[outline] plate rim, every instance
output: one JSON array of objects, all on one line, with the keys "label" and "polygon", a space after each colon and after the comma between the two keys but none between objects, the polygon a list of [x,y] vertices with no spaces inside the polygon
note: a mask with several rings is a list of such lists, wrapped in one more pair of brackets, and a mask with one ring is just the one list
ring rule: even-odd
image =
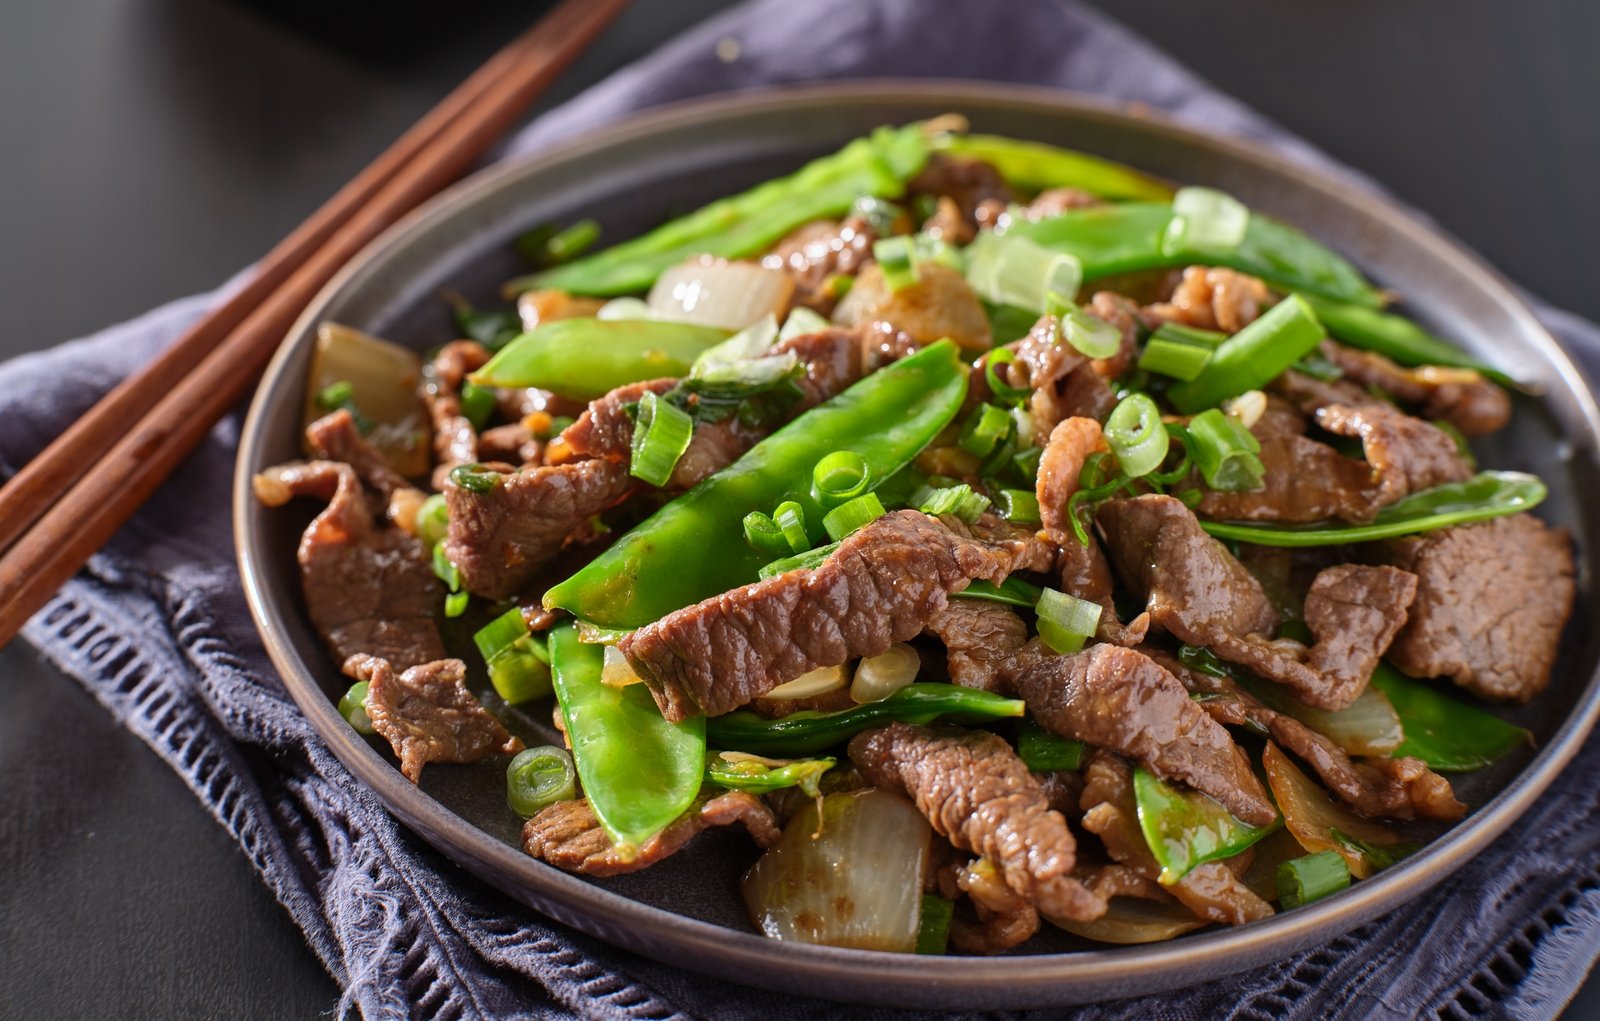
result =
[{"label": "plate rim", "polygon": [[[1401,864],[1324,901],[1250,925],[1214,930],[1157,944],[1062,953],[981,958],[929,957],[783,943],[645,904],[555,869],[478,829],[403,778],[389,760],[346,727],[306,664],[280,632],[281,609],[253,563],[260,538],[250,520],[251,472],[267,439],[263,423],[286,362],[333,298],[354,284],[389,250],[529,174],[600,151],[642,130],[659,133],[727,117],[808,108],[826,102],[973,102],[1025,107],[1120,123],[1286,175],[1338,202],[1361,206],[1509,309],[1544,357],[1571,385],[1591,448],[1600,447],[1600,419],[1592,384],[1499,271],[1445,230],[1424,221],[1381,192],[1340,178],[1250,139],[1216,135],[1149,106],[1048,87],[945,79],[884,78],[787,85],[686,99],[637,111],[618,121],[501,161],[468,176],[398,221],[353,258],[314,298],[281,342],[255,391],[242,431],[232,493],[236,555],[253,622],[291,695],[333,754],[381,799],[386,809],[452,859],[540,912],[604,940],[672,964],[740,982],[781,954],[784,967],[772,987],[814,997],[842,979],[854,1002],[950,1004],[953,990],[978,991],[963,1002],[1015,1007],[1065,1001],[1077,986],[1087,1000],[1106,995],[1132,979],[1151,992],[1188,983],[1195,974],[1225,975],[1301,949],[1412,901],[1476,855],[1526,811],[1577,753],[1600,714],[1600,668],[1596,669],[1553,737],[1507,785],[1462,823]],[[1163,986],[1157,974],[1182,976]],[[874,982],[882,995],[860,995]],[[515,890],[499,881],[515,876]]]}]

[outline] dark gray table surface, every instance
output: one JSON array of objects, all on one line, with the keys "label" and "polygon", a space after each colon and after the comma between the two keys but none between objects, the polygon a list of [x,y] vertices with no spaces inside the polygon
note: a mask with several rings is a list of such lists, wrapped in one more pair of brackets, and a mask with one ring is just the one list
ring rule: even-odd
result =
[{"label": "dark gray table surface", "polygon": [[[458,5],[395,0],[383,5],[152,0],[55,0],[0,9],[0,305],[7,309],[0,358],[48,346],[217,283],[269,247],[543,5],[490,0]],[[1600,33],[1600,7],[1580,0],[1430,0],[1271,4],[1245,1],[1101,0],[1103,6],[1257,108],[1393,188],[1529,288],[1591,317],[1600,317],[1593,235],[1600,222],[1600,193],[1592,183],[1600,158],[1600,67],[1591,50]],[[19,642],[0,655],[0,1017],[310,1017],[333,1010],[339,991],[238,851],[162,763],[78,688]],[[722,5],[721,0],[641,0],[567,78],[551,101],[569,95]],[[1600,1017],[1600,991],[1585,991],[1568,1016]]]}]

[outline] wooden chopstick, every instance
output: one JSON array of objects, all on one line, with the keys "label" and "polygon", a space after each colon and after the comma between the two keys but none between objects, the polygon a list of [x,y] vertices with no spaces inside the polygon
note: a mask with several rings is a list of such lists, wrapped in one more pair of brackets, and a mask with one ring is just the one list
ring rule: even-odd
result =
[{"label": "wooden chopstick", "polygon": [[142,371],[111,392],[0,491],[0,536],[11,545],[0,558],[0,646],[4,645],[120,527],[251,386],[302,309],[351,257],[389,225],[459,177],[627,5],[628,0],[565,0],[531,30],[496,55],[271,252],[253,279]]}]

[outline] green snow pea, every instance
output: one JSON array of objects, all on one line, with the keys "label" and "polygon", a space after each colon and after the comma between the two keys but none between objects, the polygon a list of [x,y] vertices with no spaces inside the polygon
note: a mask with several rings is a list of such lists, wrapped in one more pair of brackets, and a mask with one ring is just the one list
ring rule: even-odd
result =
[{"label": "green snow pea", "polygon": [[604,320],[589,318],[555,320],[514,338],[469,379],[481,387],[536,387],[578,400],[592,400],[627,383],[686,375],[698,354],[729,338],[731,332],[717,328],[660,320]]},{"label": "green snow pea", "polygon": [[898,128],[881,128],[851,142],[836,153],[811,162],[792,175],[769,181],[738,195],[719,200],[637,238],[555,268],[509,282],[507,291],[514,293],[536,288],[552,288],[585,295],[611,296],[646,290],[663,270],[700,254],[736,259],[761,252],[798,227],[813,220],[843,216],[861,196],[897,198],[926,161],[930,147],[921,123],[915,123]]},{"label": "green snow pea", "polygon": [[1160,201],[1170,199],[1175,189],[1158,179],[1123,165],[1075,151],[1040,143],[984,134],[949,134],[936,137],[932,142],[934,150],[982,160],[993,166],[1010,185],[1024,191],[1034,192],[1063,187],[1076,188],[1106,199]]},{"label": "green snow pea", "polygon": [[1199,264],[1231,267],[1286,289],[1310,293],[1369,308],[1382,307],[1382,296],[1351,263],[1295,228],[1252,212],[1243,240],[1230,251],[1164,250],[1163,241],[1175,213],[1169,204],[1139,202],[1084,208],[1034,222],[1016,221],[1007,229],[1047,248],[1076,256],[1082,264],[1084,281],[1134,271]]},{"label": "green snow pea", "polygon": [[1420,759],[1434,769],[1446,771],[1470,771],[1486,766],[1512,750],[1532,743],[1532,735],[1527,731],[1437,690],[1432,686],[1405,676],[1387,664],[1381,662],[1373,673],[1370,684],[1387,696],[1401,720],[1405,740],[1391,753],[1396,757],[1410,756]]},{"label": "green snow pea", "polygon": [[1516,381],[1505,373],[1480,362],[1427,331],[1408,318],[1362,305],[1348,303],[1312,293],[1301,293],[1331,336],[1354,347],[1376,352],[1406,366],[1441,365],[1472,369],[1504,385],[1516,387]]},{"label": "green snow pea", "polygon": [[545,593],[545,606],[567,610],[588,623],[606,628],[638,628],[682,607],[755,580],[770,557],[741,540],[743,518],[753,510],[768,511],[788,499],[800,503],[806,521],[822,521],[823,511],[810,494],[813,468],[821,458],[840,449],[857,453],[867,462],[871,486],[890,477],[932,440],[958,413],[966,393],[966,370],[954,344],[944,340],[875,372],[762,440],[734,463],[660,509],[581,570]]},{"label": "green snow pea", "polygon": [[704,717],[695,717],[676,724],[664,720],[644,684],[613,688],[602,683],[604,647],[581,642],[575,626],[567,623],[551,631],[549,641],[554,687],[583,789],[593,812],[625,858],[690,808],[700,790],[704,774],[706,741]]},{"label": "green snow pea", "polygon": [[1166,886],[1176,883],[1196,867],[1206,862],[1230,857],[1241,852],[1272,832],[1282,824],[1282,818],[1266,826],[1252,826],[1237,819],[1213,799],[1203,793],[1179,788],[1158,778],[1142,764],[1134,769],[1134,788],[1139,824],[1150,850],[1162,868],[1158,881]]}]

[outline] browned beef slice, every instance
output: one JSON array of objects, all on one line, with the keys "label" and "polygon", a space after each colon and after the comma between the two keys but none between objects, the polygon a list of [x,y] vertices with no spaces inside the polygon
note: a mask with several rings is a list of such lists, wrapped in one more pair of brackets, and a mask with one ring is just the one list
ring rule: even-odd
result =
[{"label": "browned beef slice", "polygon": [[637,849],[637,854],[630,858],[621,853],[600,824],[586,799],[562,801],[546,807],[524,825],[521,842],[526,853],[561,869],[596,877],[606,877],[641,870],[677,852],[699,833],[712,827],[742,824],[760,847],[769,847],[782,833],[771,810],[759,799],[747,792],[730,791],[699,803]]},{"label": "browned beef slice", "polygon": [[540,459],[543,446],[526,424],[517,422],[486,429],[478,438],[478,456],[482,461],[506,463],[514,465],[525,465],[537,463]]},{"label": "browned beef slice", "polygon": [[1378,572],[1352,564],[1325,569],[1313,583],[1307,599],[1306,621],[1317,643],[1309,647],[1288,639],[1272,640],[1279,618],[1259,582],[1218,542],[1205,534],[1191,512],[1174,498],[1154,495],[1106,503],[1097,517],[1118,568],[1130,588],[1145,598],[1152,622],[1183,641],[1208,648],[1221,657],[1289,687],[1304,702],[1326,708],[1341,708],[1357,698],[1404,619],[1415,592],[1415,579],[1405,572]]},{"label": "browned beef slice", "polygon": [[858,734],[849,744],[849,756],[875,786],[908,795],[935,829],[958,847],[989,859],[999,870],[1006,886],[1046,914],[1083,920],[1100,916],[1106,906],[1069,875],[1075,863],[1075,841],[1062,816],[1050,809],[1043,791],[1005,739],[986,732],[946,732],[897,723]]},{"label": "browned beef slice", "polygon": [[[1010,386],[1034,391],[1028,401],[1037,436],[1047,437],[1059,422],[1075,416],[1100,420],[1115,406],[1116,399],[1094,362],[1055,334],[1055,317],[1045,316],[1036,322],[1026,337],[1007,345],[1014,354],[1014,360],[996,367],[996,374]],[[974,372],[971,401],[988,400],[989,392],[982,373]]]},{"label": "browned beef slice", "polygon": [[989,219],[986,210],[997,204],[1002,208],[1013,199],[1014,195],[1002,176],[994,166],[982,160],[937,153],[930,157],[920,172],[907,185],[909,196],[928,195],[937,198],[950,197],[970,231],[988,223]]},{"label": "browned beef slice", "polygon": [[273,467],[254,479],[256,496],[267,506],[278,506],[299,495],[329,502],[307,528],[297,549],[304,593],[311,621],[338,662],[360,652],[384,657],[403,669],[444,657],[444,650],[434,615],[444,596],[421,543],[407,532],[380,524],[353,468],[345,463],[321,461]]},{"label": "browned beef slice", "polygon": [[1344,456],[1332,447],[1302,435],[1281,432],[1285,419],[1262,417],[1270,434],[1262,435],[1260,421],[1256,430],[1261,447],[1259,455],[1265,470],[1262,489],[1243,491],[1223,491],[1201,486],[1202,499],[1196,510],[1206,518],[1215,520],[1308,523],[1335,519],[1356,522],[1370,521],[1386,502],[1369,463]]},{"label": "browned beef slice", "polygon": [[1026,219],[1035,220],[1046,219],[1079,209],[1089,208],[1106,204],[1104,200],[1089,192],[1069,187],[1060,187],[1043,190],[1022,209],[1022,214]]},{"label": "browned beef slice", "polygon": [[652,692],[668,720],[725,713],[817,667],[839,664],[853,657],[876,655],[919,634],[953,594],[977,577],[998,584],[1041,545],[1032,539],[1002,534],[991,540],[979,537],[982,523],[966,534],[958,522],[946,523],[912,509],[888,514],[853,533],[818,569],[794,571],[724,593],[673,613],[625,637],[618,645]]},{"label": "browned beef slice", "polygon": [[359,431],[352,415],[348,410],[341,409],[316,420],[306,427],[306,438],[311,448],[321,460],[344,462],[354,468],[361,482],[387,500],[399,492],[413,488],[410,483],[390,466],[383,456]]},{"label": "browned beef slice", "polygon": [[389,662],[376,656],[357,654],[346,660],[342,668],[347,675],[369,684],[366,709],[375,730],[389,741],[400,761],[401,772],[415,784],[426,762],[473,763],[496,753],[513,754],[522,750],[524,745],[481,705],[466,687],[464,662],[454,659],[442,659],[411,667],[398,675]]},{"label": "browned beef slice", "polygon": [[878,238],[866,218],[854,215],[839,223],[823,220],[804,225],[782,240],[760,261],[764,267],[782,271],[796,283],[794,303],[826,313],[831,311],[838,299],[833,280],[840,276],[853,277],[872,257],[872,246]]},{"label": "browned beef slice", "polygon": [[1128,298],[1110,291],[1095,292],[1086,306],[1087,311],[1118,329],[1122,337],[1117,352],[1107,358],[1097,359],[1091,363],[1097,375],[1106,380],[1115,380],[1124,375],[1133,362],[1144,327],[1137,305]]},{"label": "browned beef slice", "polygon": [[1503,389],[1474,370],[1439,366],[1403,367],[1381,354],[1351,348],[1326,339],[1321,346],[1321,355],[1343,370],[1345,380],[1370,388],[1375,388],[1414,408],[1426,419],[1448,421],[1466,436],[1484,435],[1501,429],[1509,420],[1511,411],[1509,397]]},{"label": "browned beef slice", "polygon": [[929,619],[926,632],[936,637],[946,646],[948,669],[951,682],[958,685],[992,691],[999,686],[1001,669],[1006,661],[1028,641],[1027,626],[1017,614],[1006,605],[986,600],[959,598],[952,600]]},{"label": "browned beef slice", "polygon": [[1419,576],[1418,593],[1407,624],[1390,648],[1390,660],[1404,672],[1417,677],[1446,676],[1483,698],[1526,702],[1547,687],[1562,630],[1572,611],[1575,591],[1571,541],[1565,530],[1552,530],[1530,514],[1518,514],[1389,541],[1383,548],[1385,559]]},{"label": "browned beef slice", "polygon": [[992,345],[991,327],[982,303],[961,273],[938,262],[920,263],[915,280],[895,290],[876,262],[863,269],[832,315],[835,322],[842,326],[903,332],[923,345],[947,338],[965,350],[975,352],[987,351]]},{"label": "browned beef slice", "polygon": [[1027,702],[1031,715],[1044,727],[1060,735],[1119,752],[1144,762],[1160,777],[1182,781],[1210,795],[1240,819],[1262,826],[1278,816],[1245,758],[1226,731],[1192,701],[1182,683],[1155,662],[1138,652],[1102,643],[1075,655],[1044,658],[1024,667],[1009,678],[1010,688]]},{"label": "browned beef slice", "polygon": [[621,501],[634,486],[626,464],[601,459],[568,464],[530,468],[500,476],[500,482],[480,493],[447,479],[444,491],[450,516],[445,553],[459,569],[464,588],[492,600],[512,597],[535,578],[541,566],[559,551],[567,537],[596,514]]},{"label": "browned beef slice", "polygon": [[1449,482],[1461,481],[1471,476],[1473,470],[1453,438],[1432,424],[1408,415],[1391,405],[1369,403],[1360,406],[1330,405],[1317,409],[1314,417],[1319,427],[1337,435],[1359,438],[1362,442],[1366,459],[1376,475],[1383,504],[1392,503],[1411,493]]},{"label": "browned beef slice", "polygon": [[446,476],[456,465],[479,461],[477,432],[461,410],[460,388],[467,375],[483,367],[491,357],[489,351],[477,341],[459,340],[444,345],[427,368],[421,388],[421,395],[428,408],[434,431],[433,443],[437,464],[434,475],[434,487],[442,490]]},{"label": "browned beef slice", "polygon": [[1465,806],[1455,798],[1448,780],[1431,771],[1422,761],[1414,758],[1353,760],[1335,742],[1290,716],[1275,712],[1241,689],[1230,679],[1188,669],[1164,649],[1146,648],[1142,650],[1166,667],[1192,692],[1208,696],[1200,705],[1220,724],[1245,727],[1267,735],[1312,767],[1327,788],[1359,814],[1372,818],[1456,820],[1465,815]]},{"label": "browned beef slice", "polygon": [[[1124,759],[1099,749],[1084,768],[1085,784],[1081,799],[1084,828],[1100,837],[1112,859],[1148,883],[1155,881],[1161,871],[1139,828],[1132,784],[1132,769]],[[1164,889],[1193,911],[1201,919],[1235,925],[1271,916],[1274,909],[1245,886],[1230,862],[1212,861],[1196,867],[1175,884]],[[1149,894],[1148,889],[1123,882],[1129,888],[1114,890],[1119,894]]]},{"label": "browned beef slice", "polygon": [[998,867],[987,858],[980,858],[956,872],[956,886],[972,903],[977,919],[975,923],[958,913],[951,921],[950,942],[963,953],[989,955],[999,953],[1025,942],[1039,929],[1039,913],[1029,900],[1008,886]]},{"label": "browned beef slice", "polygon": [[1148,307],[1145,311],[1154,318],[1197,328],[1235,333],[1255,320],[1261,308],[1274,298],[1262,280],[1227,268],[1192,266],[1183,270],[1181,278],[1168,300]]}]

